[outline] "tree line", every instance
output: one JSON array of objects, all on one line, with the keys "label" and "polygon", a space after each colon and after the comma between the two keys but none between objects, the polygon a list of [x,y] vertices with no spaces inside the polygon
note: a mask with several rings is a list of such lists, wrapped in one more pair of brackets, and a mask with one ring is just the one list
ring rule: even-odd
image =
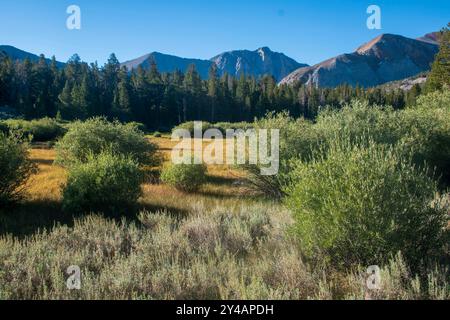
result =
[{"label": "tree line", "polygon": [[123,121],[136,121],[144,123],[149,129],[167,130],[183,122],[194,120],[202,120],[212,122],[230,122],[249,121],[263,116],[270,111],[288,111],[292,116],[314,119],[321,107],[327,105],[338,108],[355,98],[363,98],[374,104],[388,104],[398,109],[413,103],[422,90],[418,85],[407,93],[399,89],[389,90],[381,88],[366,88],[343,85],[336,88],[319,88],[299,83],[292,85],[278,85],[275,79],[269,75],[259,78],[243,75],[239,79],[226,74],[219,76],[215,64],[210,68],[208,80],[202,80],[194,65],[190,66],[186,72],[159,73],[156,63],[152,62],[149,70],[139,67],[131,72],[121,65],[114,54],[110,56],[106,64],[101,67],[96,63],[89,64],[81,61],[79,55],[74,55],[63,68],[59,67],[55,59],[47,60],[42,54],[38,61],[12,61],[8,56],[0,54],[0,106],[10,106],[26,119],[32,119],[46,117],[56,117],[67,120],[84,119],[100,115]]}]

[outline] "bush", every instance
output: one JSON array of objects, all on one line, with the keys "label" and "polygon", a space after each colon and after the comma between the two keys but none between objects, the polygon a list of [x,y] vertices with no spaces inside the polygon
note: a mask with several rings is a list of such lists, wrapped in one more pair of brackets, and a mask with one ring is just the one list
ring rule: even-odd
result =
[{"label": "bush", "polygon": [[350,143],[348,139],[340,139],[330,144],[327,154],[318,154],[311,162],[299,161],[292,174],[293,184],[285,189],[288,194],[286,201],[289,208],[293,211],[296,222],[294,229],[302,248],[311,256],[323,253],[336,265],[349,266],[359,263],[364,265],[379,264],[386,261],[400,251],[413,266],[418,266],[422,259],[440,257],[445,237],[444,231],[448,221],[447,210],[434,201],[437,190],[436,182],[424,171],[414,167],[409,159],[405,160],[403,151],[371,142],[367,144]]},{"label": "bush", "polygon": [[406,152],[410,151],[413,152],[413,159],[416,164],[421,165],[426,165],[436,172],[444,186],[450,186],[450,94],[448,93],[435,93],[420,97],[416,107],[404,110],[399,115],[400,120],[397,128],[401,140],[406,148]]},{"label": "bush", "polygon": [[[181,124],[172,129],[174,130],[172,131],[179,130],[188,130],[190,133],[192,138],[194,135],[194,121],[190,121]],[[203,121],[202,122],[202,134],[206,131],[212,127],[212,126],[209,122]]]},{"label": "bush", "polygon": [[416,103],[416,107],[418,108],[435,109],[433,110],[440,109],[444,109],[448,111],[450,111],[450,90],[446,90],[438,91],[424,95],[419,96]]},{"label": "bush", "polygon": [[154,137],[158,138],[162,136],[162,134],[158,131],[157,131],[153,133],[153,137]]},{"label": "bush", "polygon": [[[213,124],[202,120],[202,125],[203,133],[209,129],[217,129],[221,131],[224,136],[227,130],[236,130],[240,129],[245,131],[254,127],[253,123],[243,122],[220,122]],[[183,129],[188,130],[193,137],[194,131],[194,121],[188,121],[177,126],[172,130]]]},{"label": "bush", "polygon": [[371,105],[366,101],[354,100],[339,110],[333,110],[329,108],[325,109],[319,113],[315,126],[316,130],[322,135],[324,141],[330,142],[337,136],[349,137],[352,141],[359,140],[361,143],[361,138],[364,137],[378,143],[389,144],[395,144],[399,139],[399,132],[397,132],[399,123],[398,114],[392,107],[386,106]]},{"label": "bush", "polygon": [[295,120],[286,113],[275,114],[269,113],[266,117],[255,121],[253,125],[254,130],[265,129],[280,129],[279,154],[280,161],[278,174],[271,176],[262,176],[260,165],[246,165],[242,166],[248,173],[246,179],[248,184],[256,190],[270,197],[279,199],[284,196],[283,186],[287,184],[289,180],[289,175],[292,169],[291,164],[293,159],[301,158],[306,159],[310,158],[312,150],[317,149],[322,139],[312,122],[302,119]]},{"label": "bush", "polygon": [[16,132],[12,132],[8,135],[0,131],[0,204],[4,204],[8,202],[16,201],[20,199],[23,189],[24,184],[31,175],[36,171],[36,167],[28,158],[28,146],[20,134]]},{"label": "bush", "polygon": [[179,190],[186,192],[193,192],[198,190],[206,180],[206,173],[207,169],[204,164],[171,164],[163,169],[161,176],[161,181],[169,185],[174,187]]},{"label": "bush", "polygon": [[141,131],[145,133],[147,132],[147,128],[145,124],[138,122],[129,122],[125,124],[128,126],[130,126],[134,128],[139,131]]},{"label": "bush", "polygon": [[64,210],[75,214],[87,212],[97,212],[114,213],[126,209],[135,204],[141,193],[140,185],[142,178],[138,163],[134,159],[121,155],[117,155],[107,152],[103,152],[96,156],[92,154],[88,156],[86,162],[78,162],[69,168],[67,183],[63,187],[63,206]]},{"label": "bush", "polygon": [[419,166],[429,168],[431,172],[436,171],[436,176],[440,177],[444,188],[450,185],[450,114],[450,93],[446,91],[422,96],[418,99],[417,106],[400,111],[395,111],[392,107],[371,105],[366,101],[355,100],[339,110],[325,109],[319,113],[316,123],[303,120],[294,120],[286,114],[270,114],[254,123],[255,129],[280,129],[280,167],[278,175],[269,177],[261,175],[259,166],[244,166],[248,173],[248,182],[258,190],[271,197],[278,198],[284,196],[283,185],[289,184],[292,160],[298,159],[309,161],[314,152],[320,151],[326,153],[329,145],[336,139],[347,137],[352,141],[367,144],[369,140],[384,145],[400,146],[406,156],[412,153],[414,163]]},{"label": "bush", "polygon": [[224,136],[226,135],[226,131],[229,130],[242,130],[246,131],[253,128],[254,127],[252,123],[244,122],[234,122],[236,123],[228,122],[221,122],[210,125],[212,126],[210,127],[215,128],[221,131]]},{"label": "bush", "polygon": [[19,130],[23,132],[25,136],[31,135],[33,141],[38,142],[43,142],[50,141],[54,140],[63,135],[66,131],[56,120],[49,118],[43,118],[43,119],[27,121],[28,120],[7,120],[3,123],[9,128],[7,129],[15,131]]},{"label": "bush", "polygon": [[412,153],[414,164],[428,167],[432,171],[436,169],[436,173],[447,186],[450,182],[450,125],[450,93],[443,92],[422,96],[418,99],[417,106],[400,111],[394,111],[391,107],[371,106],[365,101],[354,101],[339,111],[326,111],[321,113],[317,119],[316,130],[324,137],[324,141],[330,142],[337,136],[344,136],[349,137],[353,140],[357,140],[363,137],[367,140],[372,140],[378,143],[401,146],[405,154]]},{"label": "bush", "polygon": [[[212,300],[256,300],[352,299],[365,299],[369,293],[375,299],[450,299],[449,274],[440,268],[425,270],[423,278],[418,279],[403,260],[396,259],[385,265],[381,265],[381,291],[365,291],[367,265],[340,272],[334,269],[306,264],[296,245],[285,233],[291,220],[288,212],[281,207],[264,204],[229,206],[218,205],[207,208],[201,199],[192,203],[190,214],[182,217],[172,212],[149,213],[143,211],[138,217],[139,221],[109,219],[95,215],[75,219],[72,228],[61,223],[48,230],[35,233],[32,237],[13,240],[9,237],[0,237],[0,299],[31,300],[125,300],[129,299]],[[67,290],[66,283],[67,277],[66,270],[69,265],[79,265],[82,275],[82,290]],[[241,242],[246,244],[244,253]]]},{"label": "bush", "polygon": [[135,160],[141,165],[156,166],[159,162],[159,158],[157,155],[157,146],[147,140],[143,132],[139,130],[133,125],[124,125],[118,122],[109,122],[104,118],[94,118],[83,122],[77,121],[70,125],[69,130],[65,136],[56,144],[57,155],[56,162],[61,165],[68,166],[78,162],[86,162],[90,154],[97,155],[106,149],[116,154],[120,154],[129,156]]},{"label": "bush", "polygon": [[0,132],[5,133],[5,134],[9,132],[9,128],[7,124],[6,125],[5,121],[0,121]]}]

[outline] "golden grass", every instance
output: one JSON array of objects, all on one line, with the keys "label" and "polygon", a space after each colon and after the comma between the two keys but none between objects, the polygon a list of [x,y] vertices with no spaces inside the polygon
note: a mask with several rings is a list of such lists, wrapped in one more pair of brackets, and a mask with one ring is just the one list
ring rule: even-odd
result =
[{"label": "golden grass", "polygon": [[[143,194],[139,202],[145,208],[153,210],[191,211],[199,202],[208,207],[213,207],[223,205],[231,207],[262,200],[254,197],[254,194],[240,183],[243,173],[226,165],[208,165],[208,172],[209,181],[196,193],[192,194],[183,193],[163,184],[158,184],[146,183],[142,185]],[[53,164],[56,154],[55,149],[39,146],[34,146],[30,151],[30,157],[38,166],[39,170],[37,174],[32,177],[28,183],[27,190],[26,201],[38,201],[43,202],[48,201],[57,203],[61,201],[61,186],[66,182],[66,170],[58,165]],[[170,153],[176,144],[170,137],[166,137],[154,138],[149,138],[158,145],[164,159],[164,165],[170,161]],[[211,142],[209,141],[204,141],[204,147]]]},{"label": "golden grass", "polygon": [[61,197],[60,189],[62,184],[66,181],[66,171],[61,167],[52,164],[56,155],[55,150],[51,149],[36,149],[34,148],[30,150],[30,157],[38,166],[38,173],[30,178],[27,188],[27,197],[31,200],[44,200],[59,201]]}]

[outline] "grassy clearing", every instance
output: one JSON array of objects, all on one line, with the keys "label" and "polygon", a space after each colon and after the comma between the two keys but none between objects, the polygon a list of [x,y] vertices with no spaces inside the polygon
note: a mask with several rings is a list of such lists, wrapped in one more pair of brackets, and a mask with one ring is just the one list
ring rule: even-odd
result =
[{"label": "grassy clearing", "polygon": [[[0,216],[0,234],[4,235],[9,234],[20,236],[29,235],[39,230],[50,228],[57,224],[73,225],[73,217],[69,214],[63,212],[61,208],[61,186],[66,182],[67,176],[66,169],[54,164],[56,152],[46,144],[35,143],[30,150],[30,158],[38,167],[38,172],[30,178],[27,184],[25,199],[16,206],[5,208],[4,214]],[[243,173],[224,165],[208,166],[208,181],[198,192],[191,194],[184,193],[162,184],[155,184],[153,180],[142,184],[143,195],[139,200],[139,210],[156,211],[163,210],[186,215],[200,204],[209,207],[221,206],[233,208],[240,205],[256,203],[265,200],[255,195],[239,183]],[[159,147],[165,162],[170,161],[170,153],[176,142],[171,141],[170,137],[165,136],[158,138],[150,137]],[[134,220],[137,212],[130,212],[128,218]]]},{"label": "grassy clearing", "polygon": [[[426,282],[412,275],[401,257],[394,257],[382,269],[382,290],[370,291],[366,289],[366,266],[358,266],[344,271],[312,261],[306,262],[296,241],[286,232],[293,223],[291,215],[281,204],[259,197],[240,183],[243,173],[227,166],[208,166],[208,182],[197,193],[187,194],[164,185],[147,182],[142,185],[143,195],[139,200],[139,208],[119,218],[92,214],[76,218],[62,211],[60,187],[66,181],[66,170],[53,163],[56,155],[54,150],[41,145],[34,145],[29,155],[40,171],[29,180],[26,199],[15,207],[7,208],[0,216],[0,299],[367,299],[450,299],[450,289],[445,271],[438,269],[430,271]],[[71,291],[66,288],[67,269],[71,265],[79,265],[82,273],[82,289]],[[170,160],[170,153],[175,144],[166,136],[151,139],[157,143],[166,161]]]}]

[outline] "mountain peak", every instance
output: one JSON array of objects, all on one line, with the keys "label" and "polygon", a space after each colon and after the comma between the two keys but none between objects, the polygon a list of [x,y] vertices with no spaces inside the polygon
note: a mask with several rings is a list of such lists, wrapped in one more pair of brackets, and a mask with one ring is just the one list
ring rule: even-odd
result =
[{"label": "mountain peak", "polygon": [[438,45],[439,45],[441,33],[439,32],[430,32],[432,33],[428,33],[423,36],[416,39],[417,40],[433,44]]},{"label": "mountain peak", "polygon": [[225,72],[238,78],[241,74],[251,75],[256,77],[260,77],[268,74],[273,76],[278,81],[279,81],[293,71],[307,64],[301,64],[281,53],[275,52],[265,45],[254,51],[244,50],[238,50],[225,52],[210,59],[217,65],[220,72],[225,74]]},{"label": "mountain peak", "polygon": [[269,47],[265,46],[258,48],[257,51],[272,52],[273,52]]},{"label": "mountain peak", "polygon": [[372,49],[381,43],[384,43],[393,41],[397,41],[403,39],[408,39],[402,36],[386,33],[380,35],[366,43],[359,47],[356,51],[356,52],[360,54],[364,54]]},{"label": "mountain peak", "polygon": [[[9,45],[0,45],[0,53],[2,53],[2,55],[8,56],[11,60],[15,61],[16,60],[22,61],[27,59],[33,62],[39,61],[40,57],[39,55],[33,54],[17,48],[13,46]],[[60,68],[64,66],[64,63],[56,61],[57,65]],[[50,59],[46,58],[45,60],[49,63],[50,63],[52,59]]]},{"label": "mountain peak", "polygon": [[353,86],[360,85],[366,87],[376,86],[388,82],[403,79],[420,73],[429,70],[431,64],[438,50],[438,46],[431,42],[415,40],[398,35],[390,34],[382,34],[360,46],[355,52],[338,56],[319,63],[312,67],[299,69],[292,73],[280,82],[283,83],[291,83],[297,81],[308,84],[312,84],[323,87],[335,87],[345,83]]},{"label": "mountain peak", "polygon": [[150,53],[129,61],[124,62],[121,65],[126,67],[129,70],[137,69],[139,66],[145,69],[149,69],[152,62],[155,62],[159,71],[163,73],[169,72],[173,72],[177,70],[182,72],[186,72],[191,64],[195,64],[197,71],[202,79],[207,79],[208,75],[208,71],[212,63],[212,62],[207,60],[193,59],[183,58],[172,55],[162,53],[154,51]]}]

